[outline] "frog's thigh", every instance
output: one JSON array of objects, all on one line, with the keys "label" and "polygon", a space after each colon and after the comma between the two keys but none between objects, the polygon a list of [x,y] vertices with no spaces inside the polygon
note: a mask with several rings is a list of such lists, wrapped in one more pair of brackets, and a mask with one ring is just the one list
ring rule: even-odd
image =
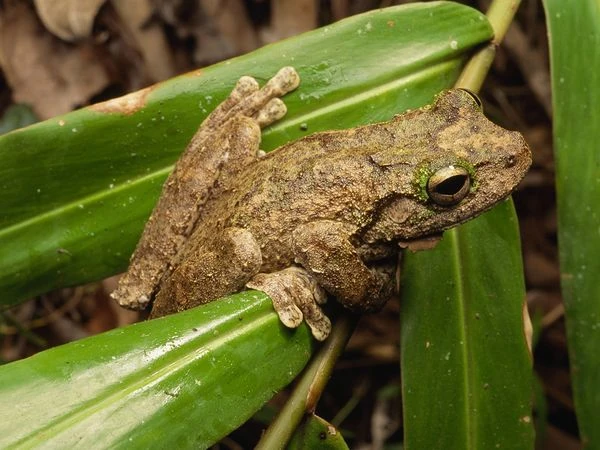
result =
[{"label": "frog's thigh", "polygon": [[327,298],[325,292],[318,284],[315,278],[303,268],[297,267],[290,267],[281,271],[272,273],[260,273],[256,275],[245,285],[249,288],[257,289],[267,293],[272,300],[274,308],[283,324],[290,328],[298,327],[302,322],[303,318],[309,326],[314,337],[321,341],[327,338],[331,329],[331,324],[329,320],[323,313],[319,305],[325,303]]},{"label": "frog's thigh", "polygon": [[352,310],[362,312],[377,310],[390,297],[393,284],[393,269],[384,263],[376,267],[367,267],[352,244],[349,239],[351,232],[344,224],[335,221],[323,220],[300,225],[293,233],[294,254],[297,262],[314,274],[320,285],[337,298],[343,305]]},{"label": "frog's thigh", "polygon": [[262,257],[260,247],[250,231],[240,228],[227,228],[220,237],[212,239],[209,246],[191,246],[184,250],[182,261],[170,275],[164,280],[157,295],[152,309],[151,318],[157,317],[188,309],[238,291],[242,290],[248,280],[258,272],[262,263]]}]

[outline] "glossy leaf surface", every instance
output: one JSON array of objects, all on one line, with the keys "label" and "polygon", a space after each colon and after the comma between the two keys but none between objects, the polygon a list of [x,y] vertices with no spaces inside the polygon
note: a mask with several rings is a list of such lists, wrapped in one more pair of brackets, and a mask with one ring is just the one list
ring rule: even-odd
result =
[{"label": "glossy leaf surface", "polygon": [[251,292],[221,300],[172,316],[137,324],[51,349],[24,360],[3,366],[0,372],[0,448],[76,448],[205,448],[243,423],[278,390],[290,382],[309,360],[313,341],[306,327],[291,332],[280,324],[268,297],[258,292]]},{"label": "glossy leaf surface", "polygon": [[600,3],[596,0],[584,0],[567,2],[558,0],[545,0],[550,42],[554,120],[553,126],[556,168],[556,183],[558,207],[559,243],[562,293],[566,311],[566,319],[570,364],[576,412],[582,441],[590,449],[600,448],[600,317],[600,284],[597,277],[600,272],[600,210],[597,203],[600,198],[600,152],[598,148],[600,116],[598,101],[600,97]]},{"label": "glossy leaf surface", "polygon": [[0,137],[0,303],[9,304],[56,287],[79,284],[124,270],[166,176],[200,122],[227,94],[241,75],[252,74],[262,83],[284,65],[294,65],[303,79],[300,88],[285,98],[289,111],[285,119],[265,132],[263,147],[270,150],[287,141],[319,130],[349,127],[390,118],[396,113],[428,103],[437,92],[452,85],[468,52],[492,36],[491,28],[482,14],[465,6],[446,2],[433,2],[382,9],[350,18],[327,27],[265,47],[250,54],[170,80],[122,98],[71,113]]}]

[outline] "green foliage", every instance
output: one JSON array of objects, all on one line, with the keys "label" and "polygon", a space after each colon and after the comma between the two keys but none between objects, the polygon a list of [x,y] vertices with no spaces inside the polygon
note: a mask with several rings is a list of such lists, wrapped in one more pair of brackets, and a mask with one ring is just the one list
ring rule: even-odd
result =
[{"label": "green foliage", "polygon": [[533,442],[531,407],[532,386],[530,357],[523,336],[522,310],[524,301],[524,285],[517,222],[506,218],[514,216],[512,202],[508,201],[499,205],[489,213],[444,234],[443,241],[432,250],[406,255],[402,273],[402,291],[401,344],[405,448],[483,449],[492,448],[531,449]]},{"label": "green foliage", "polygon": [[314,415],[309,415],[303,422],[290,442],[287,450],[311,450],[315,449],[324,450],[348,450],[348,446],[339,431],[329,423],[323,419]]},{"label": "green foliage", "polygon": [[600,448],[600,421],[598,413],[600,409],[600,285],[597,280],[600,269],[600,215],[597,201],[600,197],[600,151],[598,151],[600,112],[597,102],[600,97],[600,3],[596,0],[565,1],[561,0],[545,0],[550,42],[554,120],[553,128],[554,136],[558,209],[559,241],[562,291],[566,310],[567,333],[576,411],[583,443],[590,449]]},{"label": "green foliage", "polygon": [[38,121],[31,109],[25,105],[18,104],[16,105],[11,105],[5,112],[0,121],[0,135],[4,134],[10,131],[30,125]]},{"label": "green foliage", "polygon": [[238,295],[178,314],[116,330],[48,350],[27,359],[3,366],[0,372],[0,448],[35,448],[43,445],[48,448],[205,448],[242,424],[276,392],[291,381],[305,365],[311,354],[313,340],[305,325],[294,333],[282,326],[273,312],[270,299],[261,293]]}]

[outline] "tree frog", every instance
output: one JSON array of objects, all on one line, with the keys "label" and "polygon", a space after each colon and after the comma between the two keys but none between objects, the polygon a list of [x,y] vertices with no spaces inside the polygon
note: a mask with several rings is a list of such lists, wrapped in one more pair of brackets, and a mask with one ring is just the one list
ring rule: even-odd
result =
[{"label": "tree frog", "polygon": [[202,123],[170,175],[125,273],[112,297],[125,307],[142,308],[153,301],[151,317],[158,317],[193,307],[248,287],[268,293],[283,325],[294,328],[306,321],[316,339],[323,340],[329,335],[331,323],[320,307],[330,295],[354,312],[378,311],[394,291],[394,274],[400,247],[415,246],[441,234],[443,230],[469,220],[506,198],[522,179],[531,164],[531,153],[522,135],[497,126],[486,118],[476,97],[463,89],[452,89],[439,94],[431,105],[396,116],[389,121],[346,130],[320,132],[287,144],[268,154],[259,151],[262,128],[281,118],[287,112],[281,97],[299,86],[299,75],[292,67],[284,67],[260,89],[255,79],[244,75],[227,98]]}]

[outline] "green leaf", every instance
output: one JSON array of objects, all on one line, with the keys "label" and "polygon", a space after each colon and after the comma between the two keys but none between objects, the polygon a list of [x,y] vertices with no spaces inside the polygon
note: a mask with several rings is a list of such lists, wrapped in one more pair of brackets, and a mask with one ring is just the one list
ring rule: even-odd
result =
[{"label": "green leaf", "polygon": [[587,448],[600,448],[600,329],[600,285],[597,280],[600,269],[600,215],[598,207],[600,196],[600,153],[598,149],[600,116],[598,101],[600,97],[600,3],[596,0],[582,0],[575,2],[556,0],[545,0],[550,42],[554,120],[553,127],[555,150],[561,280],[563,298],[565,305],[569,353],[575,405],[582,441]]},{"label": "green leaf", "polygon": [[309,415],[304,420],[292,438],[287,450],[311,450],[315,449],[324,450],[346,450],[349,448],[339,431],[335,427],[325,420],[315,415]]},{"label": "green leaf", "polygon": [[532,387],[531,362],[524,338],[522,312],[525,295],[517,224],[512,202],[506,201],[483,216],[445,234],[441,243],[433,250],[406,255],[402,273],[401,352],[405,448],[484,449],[502,448],[519,449],[533,448],[533,433],[531,411]]},{"label": "green leaf", "polygon": [[268,151],[287,141],[319,130],[349,127],[390,118],[395,114],[430,102],[435,93],[452,85],[468,52],[492,37],[492,29],[482,13],[461,5],[447,2],[432,2],[383,9],[350,18],[327,27],[265,47],[250,54],[173,79],[114,101],[74,112],[0,137],[0,167],[2,178],[0,193],[0,303],[9,304],[59,286],[76,285],[124,270],[166,176],[200,122],[227,94],[241,75],[250,74],[263,82],[284,65],[294,65],[302,77],[300,89],[285,98],[289,111],[285,119],[265,132],[263,145]]},{"label": "green leaf", "polygon": [[313,340],[305,325],[293,332],[282,326],[273,312],[270,300],[263,294],[254,292],[235,296],[178,314],[112,331],[46,351],[24,360],[3,366],[0,375],[0,448],[31,448],[43,445],[48,448],[205,448],[238,427],[276,392],[290,382],[310,358]]}]

